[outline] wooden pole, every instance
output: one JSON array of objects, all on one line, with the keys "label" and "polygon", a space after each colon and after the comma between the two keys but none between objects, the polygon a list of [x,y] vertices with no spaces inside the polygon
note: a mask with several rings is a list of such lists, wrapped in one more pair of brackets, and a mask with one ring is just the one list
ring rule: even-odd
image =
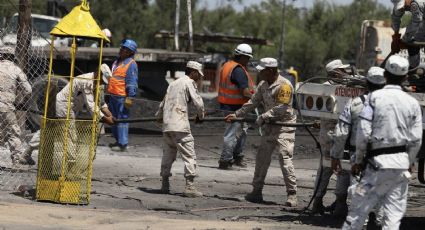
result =
[{"label": "wooden pole", "polygon": [[180,11],[180,0],[176,0],[176,6],[175,23],[174,39],[175,43],[175,50],[179,51],[179,29]]},{"label": "wooden pole", "polygon": [[18,62],[18,66],[27,74],[28,53],[31,43],[32,26],[31,23],[31,16],[32,0],[19,0],[18,24],[17,39],[17,43],[15,52],[15,56]]},{"label": "wooden pole", "polygon": [[194,51],[193,42],[193,30],[192,19],[191,4],[191,0],[187,0],[187,4],[188,18],[188,22],[189,30],[188,28],[189,42],[189,51],[192,52]]}]

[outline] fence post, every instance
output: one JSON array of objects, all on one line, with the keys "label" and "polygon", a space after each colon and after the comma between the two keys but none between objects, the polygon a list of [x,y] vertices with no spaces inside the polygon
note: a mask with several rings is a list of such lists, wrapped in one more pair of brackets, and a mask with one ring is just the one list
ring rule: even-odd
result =
[{"label": "fence post", "polygon": [[32,31],[31,24],[31,16],[32,0],[19,0],[19,13],[18,20],[17,43],[15,52],[15,56],[18,62],[18,66],[26,73],[28,73],[27,62],[28,64],[28,49],[30,48]]}]

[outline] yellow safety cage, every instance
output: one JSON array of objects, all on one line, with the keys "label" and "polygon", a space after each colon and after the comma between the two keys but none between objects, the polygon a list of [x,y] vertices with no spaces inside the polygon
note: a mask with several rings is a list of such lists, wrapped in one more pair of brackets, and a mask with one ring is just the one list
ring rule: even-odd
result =
[{"label": "yellow safety cage", "polygon": [[[91,120],[79,120],[70,116],[71,108],[72,87],[74,79],[75,60],[77,49],[76,38],[89,39],[94,39],[100,41],[99,61],[97,75],[95,81],[95,111],[98,111],[100,80],[103,45],[104,41],[109,41],[91,15],[87,1],[83,0],[81,5],[77,6],[56,25],[51,31],[50,58],[47,88],[46,87],[44,114],[42,120],[38,165],[36,200],[52,201],[59,203],[88,204],[90,200],[91,181],[92,171],[92,162],[96,152],[98,129],[98,114],[94,112]],[[59,118],[52,115],[52,105],[56,100],[55,95],[50,95],[54,86],[55,78],[52,74],[54,43],[56,37],[72,37],[72,45],[70,49],[71,55],[71,63],[69,85],[70,92],[68,97],[66,117]]]}]

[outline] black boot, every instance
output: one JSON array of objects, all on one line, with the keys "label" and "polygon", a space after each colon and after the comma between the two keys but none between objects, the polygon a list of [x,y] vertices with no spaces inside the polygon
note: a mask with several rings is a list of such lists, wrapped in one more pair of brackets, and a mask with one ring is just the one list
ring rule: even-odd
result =
[{"label": "black boot", "polygon": [[313,202],[313,206],[311,211],[313,215],[314,214],[319,214],[323,215],[324,213],[324,209],[323,202],[322,198],[315,198]]},{"label": "black boot", "polygon": [[243,168],[247,168],[247,166],[246,161],[245,161],[243,156],[237,156],[239,157],[235,157],[234,163],[235,165],[240,167]]},{"label": "black boot", "polygon": [[231,161],[219,160],[219,167],[217,168],[225,170],[227,169],[231,169],[232,167],[232,163]]}]

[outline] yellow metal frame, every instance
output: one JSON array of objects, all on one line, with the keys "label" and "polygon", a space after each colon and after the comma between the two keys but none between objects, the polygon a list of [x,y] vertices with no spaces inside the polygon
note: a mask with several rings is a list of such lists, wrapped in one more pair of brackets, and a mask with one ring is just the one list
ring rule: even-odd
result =
[{"label": "yellow metal frame", "polygon": [[[45,103],[43,120],[41,129],[40,148],[38,164],[37,185],[37,192],[36,196],[37,200],[47,200],[60,203],[88,204],[90,199],[92,168],[92,162],[97,144],[97,133],[98,113],[94,112],[91,123],[91,143],[89,147],[89,153],[88,172],[86,180],[87,189],[81,195],[81,181],[71,181],[67,180],[66,169],[69,148],[69,144],[71,140],[69,136],[70,129],[76,129],[75,125],[71,127],[71,122],[79,122],[71,117],[70,119],[71,107],[72,88],[74,79],[75,59],[77,50],[76,37],[100,39],[100,45],[98,69],[96,78],[95,103],[94,111],[98,110],[100,91],[101,74],[100,67],[102,63],[102,57],[104,40],[109,41],[102,33],[99,35],[98,31],[101,31],[88,11],[89,8],[86,0],[83,0],[79,8],[75,7],[73,11],[62,20],[51,32],[50,57],[49,64],[48,81],[46,89]],[[49,99],[49,93],[51,89],[53,59],[54,41],[56,36],[61,36],[72,37],[70,78],[69,85],[70,91],[67,103],[67,113],[65,119],[47,118]],[[51,162],[43,162],[43,154],[54,154],[54,147],[51,153],[48,152],[44,153],[46,143],[44,140],[52,130],[48,130],[47,122],[56,122],[60,123],[65,122],[62,155],[60,167],[60,174],[57,180],[50,178],[43,177],[42,166]],[[78,16],[79,12],[93,28],[94,34],[88,34],[89,32],[82,30],[83,34],[79,34],[79,29],[82,25],[71,25],[66,20],[72,20],[72,16]],[[85,201],[80,198],[85,196]]]}]

